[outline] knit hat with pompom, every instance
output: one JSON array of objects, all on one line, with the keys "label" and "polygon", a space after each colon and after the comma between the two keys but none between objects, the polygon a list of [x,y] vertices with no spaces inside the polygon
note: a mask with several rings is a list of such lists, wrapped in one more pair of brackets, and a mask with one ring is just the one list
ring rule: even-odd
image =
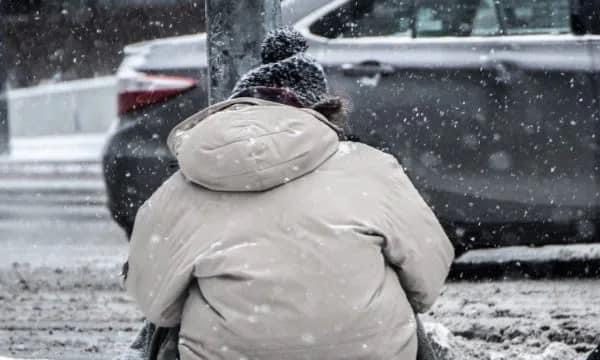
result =
[{"label": "knit hat with pompom", "polygon": [[269,87],[289,89],[295,93],[305,107],[309,107],[327,98],[328,88],[323,69],[315,59],[305,54],[308,47],[306,39],[297,31],[291,28],[281,28],[268,33],[261,46],[262,65],[249,71],[237,82],[232,93],[234,98],[237,94],[255,87]]}]

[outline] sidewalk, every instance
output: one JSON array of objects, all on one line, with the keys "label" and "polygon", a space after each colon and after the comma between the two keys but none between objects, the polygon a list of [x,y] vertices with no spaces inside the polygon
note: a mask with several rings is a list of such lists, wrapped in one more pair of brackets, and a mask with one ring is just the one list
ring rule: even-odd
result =
[{"label": "sidewalk", "polygon": [[106,133],[100,133],[96,134],[87,134],[59,135],[35,137],[17,137],[11,139],[11,150],[9,155],[0,156],[0,163],[15,162],[53,163],[56,162],[66,163],[87,162],[100,162],[103,147],[106,142],[108,137]]},{"label": "sidewalk", "polygon": [[11,144],[11,153],[0,157],[0,225],[3,226],[27,219],[46,219],[61,220],[76,219],[82,221],[103,221],[110,216],[106,208],[106,197],[102,171],[101,158],[102,150],[107,138],[106,134],[71,135],[22,138],[13,138]]},{"label": "sidewalk", "polygon": [[455,261],[450,274],[450,278],[456,280],[469,280],[514,279],[527,278],[540,279],[563,278],[600,278],[600,243],[549,245],[538,247],[515,246],[492,249],[483,249],[469,251]]},{"label": "sidewalk", "polygon": [[[5,186],[0,187],[5,190],[12,189],[30,189],[32,181],[38,188],[49,190],[57,190],[61,188],[88,188],[90,182],[95,189],[102,183],[101,155],[103,147],[107,139],[107,134],[85,134],[22,138],[12,138],[11,143],[11,152],[7,155],[0,156],[0,183]],[[73,185],[74,180],[77,184]]]}]

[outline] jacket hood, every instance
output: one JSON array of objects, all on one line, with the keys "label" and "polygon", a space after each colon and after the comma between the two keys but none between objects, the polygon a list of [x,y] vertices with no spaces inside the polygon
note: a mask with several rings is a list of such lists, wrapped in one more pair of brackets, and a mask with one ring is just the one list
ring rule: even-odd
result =
[{"label": "jacket hood", "polygon": [[168,143],[169,147],[178,160],[181,172],[189,181],[215,191],[264,191],[293,180],[314,170],[337,151],[339,142],[335,126],[328,122],[324,116],[310,109],[294,107],[252,98],[239,98],[214,105],[194,115],[175,127],[169,136]]}]

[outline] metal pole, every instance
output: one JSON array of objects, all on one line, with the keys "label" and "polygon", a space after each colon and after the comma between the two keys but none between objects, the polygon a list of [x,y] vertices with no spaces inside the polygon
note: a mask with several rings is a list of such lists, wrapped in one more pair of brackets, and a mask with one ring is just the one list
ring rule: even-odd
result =
[{"label": "metal pole", "polygon": [[207,37],[208,51],[209,93],[209,105],[221,101],[228,97],[236,82],[244,73],[260,64],[260,45],[267,32],[281,25],[281,0],[206,0]]},{"label": "metal pole", "polygon": [[3,35],[0,28],[0,155],[9,153],[10,148],[9,139],[8,107],[7,94],[8,61],[6,52],[7,48],[3,39]]}]

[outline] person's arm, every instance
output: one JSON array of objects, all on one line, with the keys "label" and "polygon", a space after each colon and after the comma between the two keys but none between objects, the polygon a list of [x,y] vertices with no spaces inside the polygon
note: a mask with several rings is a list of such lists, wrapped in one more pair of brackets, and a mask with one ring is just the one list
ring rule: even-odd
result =
[{"label": "person's arm", "polygon": [[[176,215],[166,198],[170,192],[160,189],[138,211],[131,239],[128,262],[129,266],[127,277],[125,284],[129,294],[134,298],[146,318],[155,325],[163,327],[171,327],[180,323],[183,304],[187,297],[187,289],[193,279],[193,273],[195,258],[194,252],[189,249],[190,243],[172,235]],[[161,205],[153,208],[152,203]]]},{"label": "person's arm", "polygon": [[386,259],[394,268],[413,308],[418,312],[425,312],[431,307],[441,291],[454,257],[454,250],[452,245],[438,221],[435,215],[419,194],[396,160],[390,155],[387,164],[386,195],[384,202],[383,234],[385,241],[383,248],[383,252]]}]

